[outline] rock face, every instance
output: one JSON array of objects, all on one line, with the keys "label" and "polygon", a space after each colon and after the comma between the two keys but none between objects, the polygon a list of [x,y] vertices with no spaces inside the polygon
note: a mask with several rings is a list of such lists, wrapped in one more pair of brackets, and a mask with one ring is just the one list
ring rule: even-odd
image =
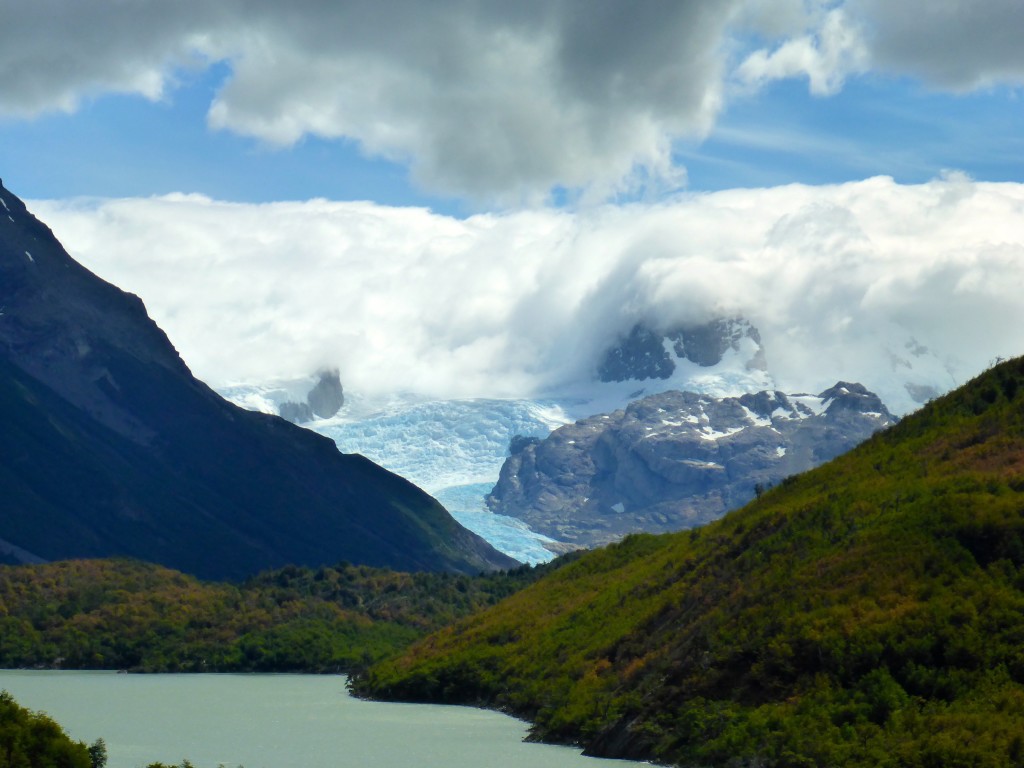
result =
[{"label": "rock face", "polygon": [[654,330],[641,323],[634,326],[627,336],[608,349],[598,367],[598,378],[603,382],[618,382],[632,380],[668,379],[673,375],[679,361],[686,360],[702,367],[712,367],[721,362],[725,353],[730,349],[738,351],[745,340],[751,342],[755,351],[747,365],[751,368],[767,370],[759,333],[749,322],[741,318],[714,319],[702,325],[679,326],[663,331]]},{"label": "rock face", "polygon": [[319,380],[310,391],[304,403],[286,401],[279,406],[279,415],[293,423],[300,424],[311,422],[316,418],[330,418],[337,414],[344,403],[344,394],[338,369],[320,371],[318,374]]},{"label": "rock face", "polygon": [[[0,186],[0,537],[0,561],[15,562],[84,557],[130,556],[212,578],[240,578],[263,569],[290,564],[330,564],[343,560],[407,570],[449,570],[476,572],[515,563],[456,523],[440,505],[415,486],[358,455],[342,455],[331,440],[272,416],[246,411],[227,402],[192,375],[163,332],[148,317],[141,300],[101,280],[70,258],[50,232],[16,197]],[[325,402],[336,401],[341,389],[329,380],[322,388]]]},{"label": "rock face", "polygon": [[321,418],[330,418],[337,414],[344,403],[344,394],[338,370],[320,371],[318,382],[307,396],[307,402],[313,414]]},{"label": "rock face", "polygon": [[623,411],[593,417],[559,428],[543,441],[514,440],[498,482],[487,500],[492,511],[524,520],[531,528],[559,540],[585,546],[601,545],[636,531],[665,532],[701,525],[751,500],[761,490],[837,456],[896,420],[878,398],[860,385],[841,382],[818,395],[790,395],[769,391],[722,399],[676,391],[654,395],[632,403]]}]

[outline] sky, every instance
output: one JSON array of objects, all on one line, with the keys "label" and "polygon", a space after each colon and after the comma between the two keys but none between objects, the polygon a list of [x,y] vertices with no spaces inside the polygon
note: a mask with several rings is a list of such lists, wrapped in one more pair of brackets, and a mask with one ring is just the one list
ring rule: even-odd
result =
[{"label": "sky", "polygon": [[0,0],[0,178],[55,230],[73,256],[105,278],[140,295],[196,373],[213,384],[292,375],[316,365],[338,366],[345,380],[364,388],[409,387],[438,395],[522,394],[587,373],[602,345],[641,319],[658,326],[739,312],[757,323],[781,386],[809,387],[841,377],[885,383],[910,348],[927,348],[940,375],[957,384],[995,358],[1024,352],[1017,298],[1024,283],[1024,46],[1024,4],[1017,0],[728,0],[364,1],[174,0]]}]

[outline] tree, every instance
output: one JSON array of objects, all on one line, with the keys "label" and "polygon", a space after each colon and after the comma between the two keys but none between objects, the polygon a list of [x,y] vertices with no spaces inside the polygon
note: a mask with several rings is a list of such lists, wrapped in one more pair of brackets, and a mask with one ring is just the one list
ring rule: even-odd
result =
[{"label": "tree", "polygon": [[103,739],[99,738],[88,748],[89,754],[91,760],[92,768],[105,768],[108,758],[106,745]]}]

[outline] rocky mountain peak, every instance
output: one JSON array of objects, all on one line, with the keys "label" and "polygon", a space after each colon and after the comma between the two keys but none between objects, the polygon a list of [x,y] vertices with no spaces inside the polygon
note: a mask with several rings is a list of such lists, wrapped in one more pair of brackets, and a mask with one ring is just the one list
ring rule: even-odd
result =
[{"label": "rocky mountain peak", "polygon": [[291,400],[281,403],[278,409],[279,415],[295,424],[302,424],[310,422],[317,418],[327,419],[336,415],[345,402],[343,387],[340,380],[340,372],[336,369],[324,369],[317,373],[317,382],[307,394],[305,402],[298,402]]},{"label": "rocky mountain peak", "polygon": [[89,411],[106,426],[140,443],[150,441],[154,433],[120,403],[118,393],[125,384],[111,368],[110,350],[118,349],[139,360],[162,367],[181,377],[192,376],[163,331],[148,316],[141,299],[107,283],[71,259],[49,229],[29,212],[22,201],[0,185],[0,348],[9,359],[80,408]]},{"label": "rocky mountain peak", "polygon": [[665,532],[703,524],[752,499],[757,491],[841,454],[895,420],[878,398],[861,385],[841,381],[817,396],[766,391],[722,398],[690,392],[668,391],[633,401],[624,410],[598,415],[558,428],[545,440],[513,440],[499,480],[486,501],[494,512],[524,520],[531,528],[558,540],[588,546],[607,543],[635,531]]},{"label": "rocky mountain peak", "polygon": [[603,382],[639,381],[655,379],[665,380],[671,378],[680,363],[684,361],[706,368],[717,366],[729,351],[747,355],[746,368],[765,371],[767,367],[758,330],[743,317],[714,319],[702,324],[679,325],[661,329],[638,323],[622,338],[607,349],[597,367],[598,379]]},{"label": "rocky mountain peak", "polygon": [[844,412],[859,414],[879,414],[891,421],[895,419],[880,398],[861,384],[840,381],[835,385],[820,393],[817,397],[826,403],[826,412],[833,414]]}]

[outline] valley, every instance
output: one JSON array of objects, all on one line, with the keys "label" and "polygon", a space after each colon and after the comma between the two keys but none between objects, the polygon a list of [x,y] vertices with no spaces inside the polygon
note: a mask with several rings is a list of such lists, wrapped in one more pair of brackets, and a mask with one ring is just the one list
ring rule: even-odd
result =
[{"label": "valley", "polygon": [[656,765],[672,768],[1024,768],[1024,61],[1022,0],[924,3],[839,0],[357,2],[0,1],[0,768],[572,768]]}]

